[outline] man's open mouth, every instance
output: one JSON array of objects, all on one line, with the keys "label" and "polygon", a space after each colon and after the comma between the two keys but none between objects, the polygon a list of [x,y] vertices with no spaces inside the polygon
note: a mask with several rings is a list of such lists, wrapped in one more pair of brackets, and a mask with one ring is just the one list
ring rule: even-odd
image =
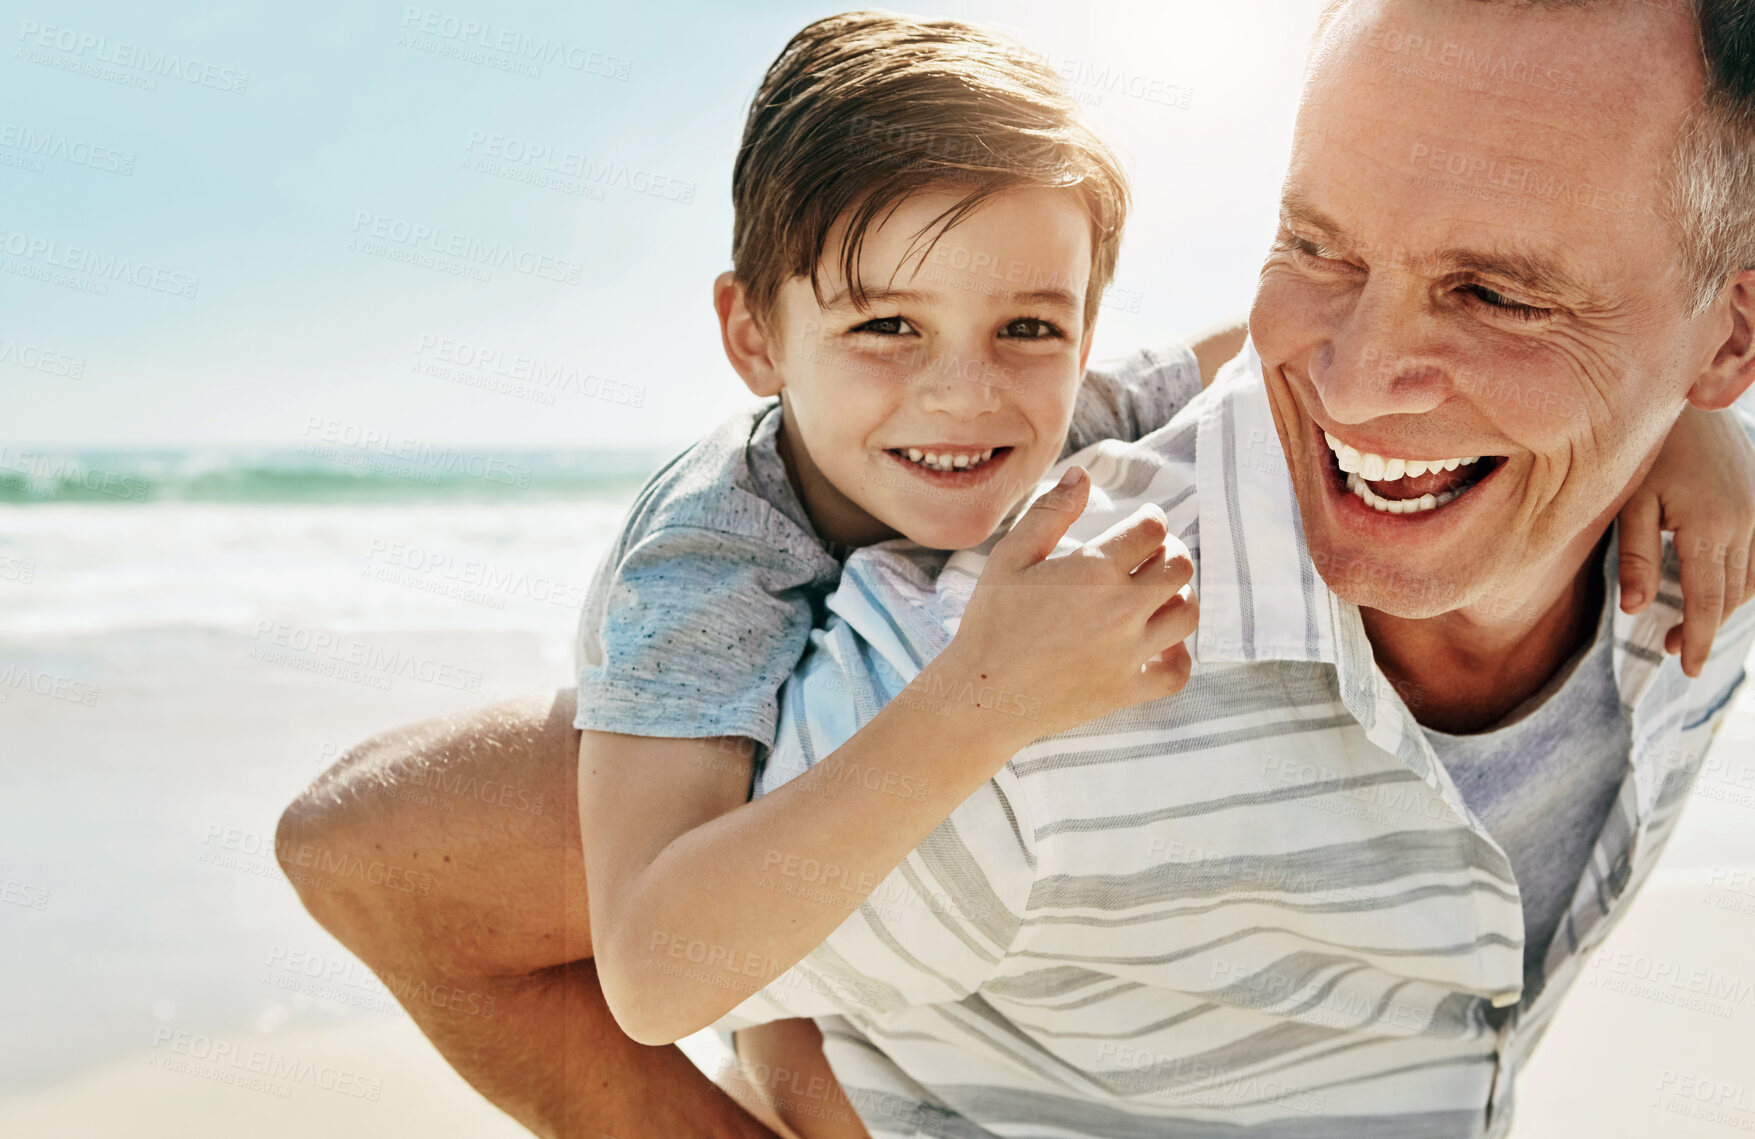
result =
[{"label": "man's open mouth", "polygon": [[1332,468],[1346,489],[1376,512],[1394,514],[1421,514],[1437,510],[1461,498],[1505,463],[1503,456],[1471,456],[1413,459],[1359,451],[1325,431],[1324,435],[1332,456]]}]

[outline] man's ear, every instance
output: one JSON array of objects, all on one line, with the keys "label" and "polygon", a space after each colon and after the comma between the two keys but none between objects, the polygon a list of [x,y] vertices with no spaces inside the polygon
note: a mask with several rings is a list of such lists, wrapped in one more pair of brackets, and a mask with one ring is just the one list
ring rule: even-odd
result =
[{"label": "man's ear", "polygon": [[1727,287],[1729,333],[1719,345],[1714,358],[1689,393],[1689,401],[1698,407],[1707,410],[1719,410],[1729,407],[1755,382],[1755,270],[1746,270],[1734,276]]},{"label": "man's ear", "polygon": [[765,398],[778,394],[785,385],[774,357],[778,345],[747,305],[747,286],[728,270],[717,277],[714,284],[714,305],[721,329],[723,346],[728,360],[754,395]]}]

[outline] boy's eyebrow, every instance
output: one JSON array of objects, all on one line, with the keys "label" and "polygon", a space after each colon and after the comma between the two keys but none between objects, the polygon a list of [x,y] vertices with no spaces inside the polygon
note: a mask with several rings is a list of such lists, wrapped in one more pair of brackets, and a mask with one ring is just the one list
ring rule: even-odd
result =
[{"label": "boy's eyebrow", "polygon": [[[890,301],[905,303],[921,303],[927,300],[930,295],[913,290],[882,287],[865,287],[862,292],[868,308],[873,303]],[[823,304],[824,309],[834,309],[852,307],[850,289],[844,287],[831,294]]]},{"label": "boy's eyebrow", "polygon": [[[1081,308],[1081,299],[1068,289],[1051,287],[1047,288],[992,294],[1017,303],[1037,303],[1072,310]],[[894,288],[866,288],[863,292],[868,306],[886,302],[919,304],[929,301],[935,295],[914,290]],[[825,310],[852,307],[850,289],[842,288],[830,295],[823,303]]]},{"label": "boy's eyebrow", "polygon": [[1008,294],[1009,299],[1021,303],[1038,303],[1066,309],[1080,309],[1082,300],[1069,290],[1061,288],[1046,288],[1034,290],[1015,292]]}]

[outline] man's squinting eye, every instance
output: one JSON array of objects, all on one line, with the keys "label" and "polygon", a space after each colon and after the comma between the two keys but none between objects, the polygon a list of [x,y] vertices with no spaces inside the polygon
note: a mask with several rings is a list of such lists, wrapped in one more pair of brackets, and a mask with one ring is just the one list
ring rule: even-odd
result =
[{"label": "man's squinting eye", "polygon": [[1335,249],[1315,240],[1292,233],[1284,233],[1278,243],[1278,247],[1293,254],[1297,260],[1315,268],[1329,270],[1344,270],[1351,267],[1351,263]]},{"label": "man's squinting eye", "polygon": [[1518,302],[1484,285],[1475,283],[1464,286],[1464,292],[1474,298],[1477,302],[1498,313],[1520,320],[1535,321],[1549,316],[1553,310]]},{"label": "man's squinting eye", "polygon": [[854,333],[867,333],[886,336],[902,335],[916,331],[906,318],[899,316],[893,316],[869,320],[849,330]]},{"label": "man's squinting eye", "polygon": [[1019,318],[1008,322],[1004,327],[1002,334],[1008,338],[1029,339],[1047,339],[1064,338],[1064,333],[1058,326],[1046,320],[1038,318]]}]

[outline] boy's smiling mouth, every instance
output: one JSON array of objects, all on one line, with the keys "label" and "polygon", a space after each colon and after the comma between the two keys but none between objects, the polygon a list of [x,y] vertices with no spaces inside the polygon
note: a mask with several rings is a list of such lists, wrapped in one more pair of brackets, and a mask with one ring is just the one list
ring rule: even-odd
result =
[{"label": "boy's smiling mouth", "polygon": [[886,449],[885,453],[897,460],[901,465],[936,482],[949,480],[960,483],[980,482],[1014,452],[1010,446],[984,447],[937,444],[929,446],[913,446]]}]

